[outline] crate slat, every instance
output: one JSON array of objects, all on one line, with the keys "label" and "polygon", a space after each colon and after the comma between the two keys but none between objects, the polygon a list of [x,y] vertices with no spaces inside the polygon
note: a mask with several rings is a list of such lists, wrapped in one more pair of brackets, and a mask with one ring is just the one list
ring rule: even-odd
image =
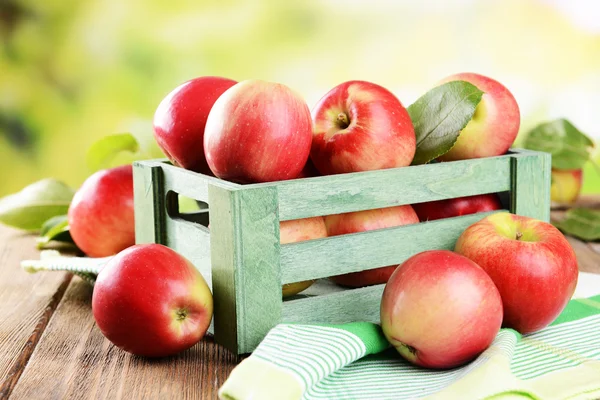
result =
[{"label": "crate slat", "polygon": [[208,285],[212,288],[211,254],[210,241],[210,234],[207,228],[199,224],[177,218],[173,219],[168,216],[165,222],[167,235],[165,244],[189,260],[201,273],[205,279]]},{"label": "crate slat", "polygon": [[289,283],[332,276],[352,272],[384,266],[398,264],[415,254],[422,251],[436,249],[446,249],[453,250],[457,238],[468,226],[480,220],[486,216],[500,211],[492,211],[410,225],[307,241],[281,245],[282,283]]},{"label": "crate slat", "polygon": [[279,214],[282,221],[287,220],[379,208],[479,194],[508,191],[511,187],[510,156],[496,157],[439,163],[392,169],[285,181],[265,184],[249,185],[244,187],[262,186],[277,186],[279,197]]},{"label": "crate slat", "polygon": [[549,222],[550,218],[550,211],[551,161],[551,155],[547,153],[532,152],[528,150],[512,157],[511,164],[513,178],[511,188],[511,212],[520,215],[538,219],[544,221]]},{"label": "crate slat", "polygon": [[164,186],[164,178],[162,169],[157,162],[147,161],[149,162],[133,162],[133,170],[135,209],[135,235],[137,244],[148,243],[156,243],[163,244],[166,239],[166,234],[164,224],[166,216],[166,200]]},{"label": "crate slat", "polygon": [[350,289],[340,292],[305,298],[283,302],[282,322],[307,323],[317,323],[336,324],[360,321],[373,322],[378,323],[380,318],[380,304],[381,298],[385,285],[382,284],[373,286],[355,289]]},{"label": "crate slat", "polygon": [[214,324],[216,341],[237,353],[246,353],[252,351],[260,342],[271,328],[280,321],[282,300],[279,252],[279,219],[277,211],[277,195],[275,187],[268,187],[237,191],[211,185],[209,191],[211,226],[211,259],[213,275],[213,292],[215,303]]}]

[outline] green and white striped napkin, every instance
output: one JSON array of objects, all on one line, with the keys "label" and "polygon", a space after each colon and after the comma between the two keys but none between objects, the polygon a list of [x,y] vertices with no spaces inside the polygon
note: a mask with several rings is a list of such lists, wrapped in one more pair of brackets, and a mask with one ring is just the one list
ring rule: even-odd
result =
[{"label": "green and white striped napkin", "polygon": [[475,360],[463,367],[442,371],[424,369],[408,364],[387,343],[378,325],[367,323],[354,323],[342,325],[313,325],[281,324],[271,330],[253,354],[238,365],[219,391],[220,398],[230,400],[264,400],[395,399],[545,399],[600,399],[600,296],[572,300],[557,320],[550,326],[536,333],[523,336],[510,329],[502,329],[491,346]]}]

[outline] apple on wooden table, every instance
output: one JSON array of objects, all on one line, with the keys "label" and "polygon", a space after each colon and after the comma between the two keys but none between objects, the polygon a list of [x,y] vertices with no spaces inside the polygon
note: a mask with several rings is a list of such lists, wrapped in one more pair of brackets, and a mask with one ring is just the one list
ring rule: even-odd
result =
[{"label": "apple on wooden table", "polygon": [[91,257],[103,257],[113,255],[135,243],[134,203],[133,192],[133,176],[131,164],[119,167],[98,171],[86,179],[73,198],[68,211],[68,221],[71,236],[76,245],[87,255]]},{"label": "apple on wooden table", "polygon": [[447,77],[440,82],[444,83],[459,80],[471,83],[484,93],[471,120],[461,132],[455,145],[446,153],[438,158],[443,161],[448,161],[496,156],[505,154],[516,138],[520,124],[520,113],[518,105],[514,97],[508,89],[496,80],[476,73],[460,73]]},{"label": "apple on wooden table", "polygon": [[412,205],[420,220],[421,221],[428,221],[465,215],[502,209],[501,202],[496,194],[485,194],[448,199],[436,201],[420,203]]},{"label": "apple on wooden table", "polygon": [[341,84],[329,91],[311,111],[314,124],[314,132],[311,151],[311,159],[319,172],[326,175],[408,166],[413,159],[416,148],[416,140],[413,125],[407,111],[398,99],[388,90],[373,83],[362,81],[350,81]]},{"label": "apple on wooden table", "polygon": [[[328,236],[334,236],[399,226],[418,223],[419,221],[418,217],[410,205],[405,205],[393,207],[332,215],[325,216],[325,222],[327,229]],[[331,280],[340,285],[351,287],[359,287],[386,283],[398,265],[392,265],[373,269],[355,272],[331,277]]]},{"label": "apple on wooden table", "polygon": [[112,258],[99,274],[94,287],[92,302],[92,311],[97,324],[105,337],[118,347],[133,354],[150,357],[160,357],[175,354],[193,346],[205,335],[211,321],[213,312],[213,301],[211,292],[203,277],[189,261],[171,249],[158,244],[134,245]]},{"label": "apple on wooden table", "polygon": [[221,179],[242,183],[269,182],[296,178],[304,167],[309,156],[312,138],[312,123],[309,109],[304,100],[295,92],[284,85],[257,80],[247,80],[232,86],[217,99],[208,116],[204,136],[204,149],[208,164],[212,172]]},{"label": "apple on wooden table", "polygon": [[397,268],[387,283],[382,296],[380,315],[382,330],[387,339],[405,359],[414,364],[429,368],[452,368],[463,364],[475,358],[491,344],[500,329],[503,315],[501,298],[498,290],[486,272],[475,263],[467,258],[447,250],[432,250],[420,253],[410,258]]},{"label": "apple on wooden table", "polygon": [[460,236],[455,247],[456,252],[467,257],[479,265],[487,272],[498,288],[502,299],[504,310],[504,325],[524,334],[537,331],[549,325],[562,311],[574,292],[578,276],[578,268],[576,254],[569,243],[559,230],[549,223],[526,217],[507,213],[498,213],[487,217],[467,228]]},{"label": "apple on wooden table", "polygon": [[228,78],[213,76],[205,76],[190,80],[173,89],[160,103],[155,113],[153,122],[155,139],[161,149],[172,162],[186,169],[206,174],[211,174],[204,152],[204,132],[207,119],[210,111],[215,102],[223,93],[237,82]]}]

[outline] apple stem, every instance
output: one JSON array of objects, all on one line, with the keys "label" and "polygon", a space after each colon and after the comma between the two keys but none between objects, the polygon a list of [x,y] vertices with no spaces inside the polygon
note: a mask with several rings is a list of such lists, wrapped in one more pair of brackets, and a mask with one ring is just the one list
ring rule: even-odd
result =
[{"label": "apple stem", "polygon": [[343,129],[347,128],[349,125],[349,119],[346,113],[343,112],[338,114],[337,119],[338,126]]},{"label": "apple stem", "polygon": [[516,240],[520,240],[522,238],[523,234],[522,232],[517,232],[516,235]]}]

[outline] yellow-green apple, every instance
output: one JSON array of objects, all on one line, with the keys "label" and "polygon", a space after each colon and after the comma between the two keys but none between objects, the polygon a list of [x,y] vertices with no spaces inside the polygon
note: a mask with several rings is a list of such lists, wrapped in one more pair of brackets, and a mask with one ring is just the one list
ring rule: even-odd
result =
[{"label": "yellow-green apple", "polygon": [[[328,236],[333,236],[373,230],[393,227],[417,223],[419,222],[418,216],[410,205],[405,205],[393,207],[325,216],[325,222]],[[331,277],[330,279],[340,285],[351,287],[359,287],[385,283],[394,271],[397,266],[393,265],[355,272]]]},{"label": "yellow-green apple", "polygon": [[[323,217],[314,217],[304,219],[284,221],[280,222],[280,243],[284,244],[297,242],[327,237],[327,232]],[[315,281],[311,280],[306,281],[284,284],[282,290],[283,297],[288,297],[296,294],[311,286]]]},{"label": "yellow-green apple", "polygon": [[205,334],[211,321],[213,310],[213,300],[209,287],[200,273],[187,259],[167,247],[157,244],[144,244],[130,247],[113,257],[100,272],[94,287],[92,302],[92,311],[97,324],[105,337],[118,347],[133,354],[150,357],[160,357],[175,354],[189,348],[198,342]]},{"label": "yellow-green apple", "polygon": [[504,155],[516,138],[520,124],[520,113],[518,105],[514,97],[508,89],[496,80],[479,74],[471,73],[459,73],[443,79],[441,83],[460,80],[469,82],[485,93],[476,109],[472,119],[461,132],[455,145],[450,151],[438,158],[443,161],[447,161]]},{"label": "yellow-green apple", "polygon": [[458,239],[454,251],[467,257],[482,267],[494,281],[501,295],[504,307],[504,325],[525,334],[539,330],[547,326],[557,317],[567,304],[574,292],[578,276],[578,268],[575,252],[560,231],[550,224],[539,220],[507,213],[498,213],[487,217],[467,228]]},{"label": "yellow-green apple", "polygon": [[439,369],[456,367],[473,359],[491,345],[501,326],[503,313],[500,294],[492,281],[482,268],[467,258],[447,250],[432,250],[420,253],[408,259],[396,269],[386,285],[382,296],[380,314],[382,329],[387,339],[406,360],[420,366]]},{"label": "yellow-green apple", "polygon": [[304,167],[309,155],[312,137],[312,123],[308,107],[303,99],[296,93],[285,85],[257,80],[247,80],[234,85],[219,97],[210,111],[205,128],[204,148],[208,164],[215,176],[226,180],[243,183],[276,181],[296,178]]},{"label": "yellow-green apple", "polygon": [[312,111],[314,127],[311,158],[318,170],[323,174],[336,174],[407,166],[412,162],[416,148],[416,140],[413,125],[408,113],[399,100],[388,90],[373,83],[362,81],[348,81],[337,86],[328,92],[318,103]]},{"label": "yellow-green apple", "polygon": [[205,127],[208,115],[217,98],[237,82],[227,78],[212,76],[204,76],[187,81],[174,89],[161,101],[154,115],[154,135],[159,146],[167,157],[175,164],[187,169],[206,174],[210,174],[204,153],[204,144],[203,140]]},{"label": "yellow-green apple", "polygon": [[551,174],[552,181],[551,188],[551,201],[558,204],[573,204],[579,196],[582,185],[582,169],[572,170],[564,170],[552,169]]},{"label": "yellow-green apple", "polygon": [[496,194],[485,194],[429,202],[414,204],[412,205],[420,220],[423,221],[434,220],[483,212],[498,210],[502,208],[499,198]]},{"label": "yellow-green apple", "polygon": [[119,167],[98,171],[86,179],[74,196],[68,211],[68,221],[72,238],[78,247],[86,254],[91,257],[103,257],[113,255],[135,243],[134,205],[132,165],[126,165]]}]

